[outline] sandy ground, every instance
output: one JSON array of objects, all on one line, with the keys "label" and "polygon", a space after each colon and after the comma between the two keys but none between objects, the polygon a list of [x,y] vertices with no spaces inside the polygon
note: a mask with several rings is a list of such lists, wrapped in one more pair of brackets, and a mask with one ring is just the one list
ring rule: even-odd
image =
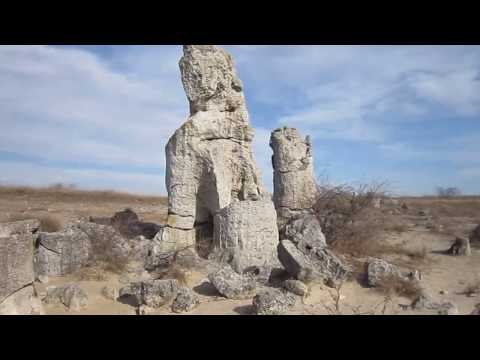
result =
[{"label": "sandy ground", "polygon": [[[449,248],[454,238],[452,234],[443,234],[432,232],[426,228],[422,217],[415,215],[415,211],[411,211],[409,215],[396,215],[406,226],[406,231],[398,233],[390,233],[384,240],[390,244],[412,249],[426,247],[426,258],[413,260],[405,255],[392,253],[381,255],[385,260],[402,265],[409,265],[422,271],[422,281],[435,301],[452,301],[458,308],[460,314],[469,314],[480,301],[480,297],[469,297],[463,293],[467,285],[480,281],[480,248],[472,246],[472,255],[468,257],[455,257],[441,253]],[[128,207],[137,212],[143,220],[161,223],[165,218],[166,212],[165,199],[158,197],[145,197],[90,194],[86,196],[75,194],[52,195],[52,192],[32,192],[26,191],[0,192],[0,221],[7,221],[18,216],[30,217],[45,216],[53,216],[65,223],[73,219],[91,216],[109,216]],[[340,291],[340,300],[335,307],[337,294],[334,290],[318,284],[312,286],[310,296],[304,299],[299,298],[296,305],[289,313],[302,315],[351,314],[435,314],[435,311],[420,311],[404,310],[400,305],[409,305],[411,300],[395,296],[389,299],[374,289],[364,287],[354,280],[345,284]],[[89,307],[82,312],[68,312],[62,305],[45,305],[46,314],[93,315],[136,315],[136,310],[133,306],[104,298],[101,294],[102,288],[107,285],[119,288],[123,286],[118,275],[108,273],[105,281],[80,281],[73,277],[50,279],[48,286],[77,282],[89,295]],[[251,301],[233,301],[221,297],[209,283],[205,271],[192,271],[187,284],[200,296],[201,304],[190,315],[247,315],[252,313]],[[455,233],[467,234],[478,220],[478,213],[468,217],[464,215],[457,218],[450,216],[444,217],[443,221],[451,226],[457,226]],[[167,315],[172,314],[168,307],[155,311],[153,315]],[[36,284],[37,287],[44,288],[46,284]]]}]

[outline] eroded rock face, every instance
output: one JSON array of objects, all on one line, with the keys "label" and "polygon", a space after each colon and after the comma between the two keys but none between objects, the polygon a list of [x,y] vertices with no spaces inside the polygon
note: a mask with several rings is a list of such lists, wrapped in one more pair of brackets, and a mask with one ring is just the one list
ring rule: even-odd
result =
[{"label": "eroded rock face", "polygon": [[331,287],[335,287],[347,279],[350,269],[336,256],[328,249],[323,247],[317,248],[308,248],[304,250],[299,249],[294,243],[288,240],[282,240],[278,248],[278,252],[279,260],[290,275],[301,281],[308,283],[315,281],[321,281]]},{"label": "eroded rock face", "polygon": [[[165,254],[191,247],[195,247],[198,235],[197,228],[213,231],[215,219],[222,221],[222,225],[217,225],[218,230],[223,225],[232,227],[233,232],[230,238],[212,239],[216,246],[224,242],[236,242],[242,258],[249,258],[248,252],[258,251],[256,238],[248,238],[243,234],[259,232],[265,240],[264,257],[275,258],[272,244],[276,225],[275,219],[271,218],[271,209],[262,217],[269,222],[262,224],[252,216],[245,215],[243,208],[248,208],[250,204],[228,206],[234,203],[261,201],[257,206],[251,205],[252,208],[269,207],[267,198],[252,152],[253,129],[250,125],[241,82],[237,76],[231,56],[224,50],[212,45],[184,45],[184,55],[180,61],[180,67],[183,85],[189,101],[191,116],[175,133],[170,139],[166,147],[166,183],[169,201],[169,212],[167,225],[160,230],[154,240],[151,258],[166,258]],[[244,219],[241,227],[234,225],[236,219]],[[269,229],[274,234],[267,238],[265,229]],[[235,235],[241,238],[242,244],[234,239]],[[232,220],[224,219],[231,214]],[[156,260],[150,259],[149,263],[154,264]]]},{"label": "eroded rock face", "polygon": [[11,314],[21,314],[26,315],[34,313],[35,297],[33,283],[35,279],[33,265],[34,243],[34,237],[31,233],[32,229],[27,226],[23,227],[16,227],[17,224],[9,229],[16,229],[10,232],[4,231],[4,235],[14,233],[17,235],[9,235],[6,237],[0,237],[0,314],[6,315]]},{"label": "eroded rock face", "polygon": [[236,201],[218,212],[215,217],[214,224],[214,242],[215,251],[212,257],[229,263],[234,267],[237,272],[242,273],[250,267],[255,266],[259,268],[267,267],[279,264],[276,252],[279,237],[276,225],[276,213],[273,204],[270,200],[259,200],[257,201]]},{"label": "eroded rock face", "polygon": [[84,309],[88,306],[88,296],[84,290],[77,284],[72,283],[61,286],[51,286],[46,288],[47,292],[46,297],[42,300],[48,304],[62,304],[70,311],[74,311],[78,312]]},{"label": "eroded rock face", "polygon": [[288,218],[296,214],[301,213],[312,208],[315,202],[317,191],[317,187],[315,179],[311,144],[309,138],[303,139],[297,130],[292,128],[282,128],[274,131],[271,135],[270,145],[273,151],[272,163],[274,172],[274,203],[280,218]]},{"label": "eroded rock face", "polygon": [[135,249],[130,242],[119,234],[115,229],[110,226],[87,222],[80,221],[69,225],[63,231],[52,233],[40,233],[37,240],[35,255],[35,272],[37,276],[64,276],[75,272],[79,270],[90,262],[102,261],[102,257],[108,256],[118,259],[126,259],[132,254]]},{"label": "eroded rock face", "polygon": [[36,219],[26,220],[16,221],[4,223],[0,223],[0,237],[7,237],[11,235],[15,235],[32,234],[38,231],[40,227],[40,221]]},{"label": "eroded rock face", "polygon": [[41,275],[48,276],[64,276],[72,273],[82,268],[88,263],[91,245],[90,240],[87,234],[79,229],[69,228],[60,232],[54,233],[40,233],[37,242],[37,247],[35,257],[35,272],[37,276]]}]

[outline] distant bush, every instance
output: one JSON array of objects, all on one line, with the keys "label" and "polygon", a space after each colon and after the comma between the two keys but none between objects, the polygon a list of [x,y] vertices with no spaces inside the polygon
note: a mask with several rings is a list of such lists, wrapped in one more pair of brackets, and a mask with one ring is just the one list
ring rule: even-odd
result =
[{"label": "distant bush", "polygon": [[459,188],[455,187],[437,187],[436,192],[438,197],[443,198],[450,198],[457,197],[461,195],[461,192]]}]

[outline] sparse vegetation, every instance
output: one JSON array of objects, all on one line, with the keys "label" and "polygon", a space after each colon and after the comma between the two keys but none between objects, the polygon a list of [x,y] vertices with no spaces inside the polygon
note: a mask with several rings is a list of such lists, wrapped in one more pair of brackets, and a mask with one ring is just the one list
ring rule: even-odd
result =
[{"label": "sparse vegetation", "polygon": [[342,253],[346,253],[358,256],[368,255],[372,256],[383,251],[383,247],[380,234],[383,229],[383,224],[384,218],[380,211],[374,207],[374,202],[385,195],[384,188],[386,184],[373,184],[371,185],[361,185],[356,188],[347,185],[333,186],[323,185],[319,187],[319,194],[315,206],[315,210],[329,245],[335,250]]},{"label": "sparse vegetation", "polygon": [[436,191],[439,198],[450,198],[457,197],[461,195],[461,192],[459,188],[455,187],[437,187]]},{"label": "sparse vegetation", "polygon": [[476,294],[480,294],[480,279],[476,279],[475,281],[469,283],[465,288],[462,293],[467,296],[476,295]]},{"label": "sparse vegetation", "polygon": [[419,297],[423,292],[423,291],[418,282],[406,279],[401,278],[397,276],[389,276],[381,280],[376,288],[375,287],[376,291],[391,297],[395,295],[405,297],[413,300]]}]

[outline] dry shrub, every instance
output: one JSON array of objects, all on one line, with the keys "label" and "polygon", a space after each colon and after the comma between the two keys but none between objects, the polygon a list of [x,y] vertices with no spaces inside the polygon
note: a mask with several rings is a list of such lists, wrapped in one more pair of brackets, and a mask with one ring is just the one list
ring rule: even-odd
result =
[{"label": "dry shrub", "polygon": [[403,253],[409,257],[413,260],[418,261],[422,261],[426,259],[428,254],[428,251],[426,247],[424,246],[421,247],[416,249],[403,249]]},{"label": "dry shrub", "polygon": [[374,184],[370,185],[361,185],[356,188],[345,185],[335,186],[323,185],[319,187],[319,192],[314,208],[323,230],[328,244],[335,250],[342,253],[346,253],[358,256],[362,256],[366,255],[373,256],[380,253],[384,250],[381,241],[380,236],[383,229],[384,217],[380,211],[374,208],[374,202],[385,195],[384,188],[386,184]]},{"label": "dry shrub", "polygon": [[166,269],[159,272],[156,277],[158,279],[173,279],[177,280],[179,284],[183,286],[187,286],[188,284],[189,277],[189,273],[188,271],[177,264],[173,263]]},{"label": "dry shrub", "polygon": [[420,285],[417,281],[405,279],[392,275],[385,278],[379,281],[378,285],[375,290],[390,297],[395,296],[393,295],[402,296],[414,300],[422,295],[423,291]]},{"label": "dry shrub", "polygon": [[61,230],[62,230],[62,223],[56,218],[52,216],[41,216],[43,217],[39,217],[40,225],[40,231],[45,232],[49,232],[49,233],[53,232],[57,232]]},{"label": "dry shrub", "polygon": [[441,199],[433,197],[422,197],[408,198],[409,207],[417,209],[429,209],[432,215],[438,217],[461,217],[480,218],[480,196],[460,196],[455,198],[445,199]]},{"label": "dry shrub", "polygon": [[39,216],[23,214],[14,214],[9,216],[9,221],[13,222],[16,221],[30,220],[34,219],[38,219],[40,223],[40,231],[43,232],[49,232],[47,233],[56,232],[62,230],[63,226],[60,220],[50,215],[44,216]]},{"label": "dry shrub", "polygon": [[74,274],[74,277],[79,281],[104,281],[107,279],[104,270],[98,267],[90,266],[88,266],[81,269]]},{"label": "dry shrub", "polygon": [[106,234],[96,239],[91,239],[92,248],[90,254],[89,265],[99,267],[106,271],[118,274],[123,273],[128,263],[128,257],[121,254],[119,252],[115,245],[119,235],[115,236],[110,234]]},{"label": "dry shrub", "polygon": [[385,227],[386,232],[387,231],[399,233],[403,233],[408,231],[408,227],[406,224],[402,224],[398,223],[397,224],[393,224]]},{"label": "dry shrub", "polygon": [[476,279],[476,280],[468,284],[463,291],[462,294],[469,296],[473,295],[478,294],[480,293],[480,279]]}]

